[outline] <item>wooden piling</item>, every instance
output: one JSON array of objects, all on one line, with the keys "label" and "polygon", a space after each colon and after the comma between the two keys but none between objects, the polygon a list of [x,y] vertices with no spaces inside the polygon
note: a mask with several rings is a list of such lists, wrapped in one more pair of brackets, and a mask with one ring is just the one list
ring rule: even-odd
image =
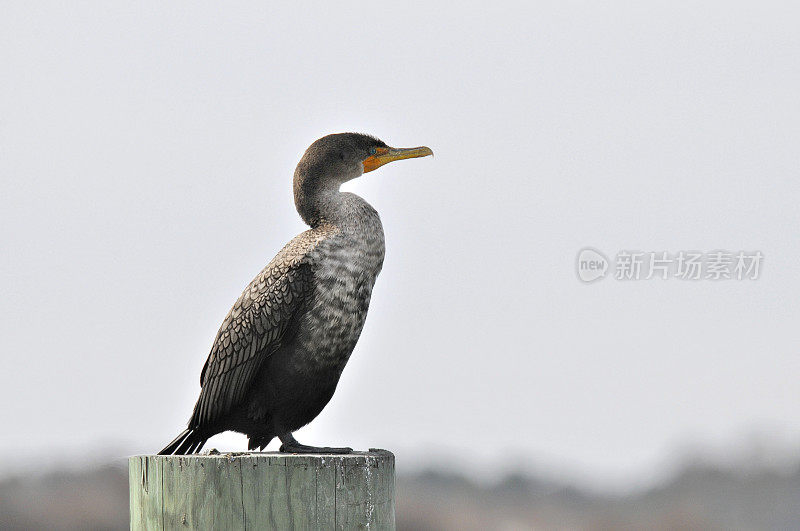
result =
[{"label": "wooden piling", "polygon": [[249,530],[395,529],[395,488],[394,455],[386,450],[369,449],[371,451],[340,455],[327,454],[299,455],[273,452],[178,456],[135,455],[129,459],[130,513],[131,530],[213,529],[218,530]]}]

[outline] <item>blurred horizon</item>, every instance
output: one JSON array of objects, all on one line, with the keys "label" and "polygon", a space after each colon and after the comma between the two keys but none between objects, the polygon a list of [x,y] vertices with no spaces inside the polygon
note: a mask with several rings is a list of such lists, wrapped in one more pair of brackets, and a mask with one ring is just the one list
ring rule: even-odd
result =
[{"label": "blurred horizon", "polygon": [[[699,468],[711,468],[740,474],[759,473],[789,474],[800,471],[800,441],[783,440],[763,431],[753,431],[722,446],[704,445],[696,441],[686,441],[675,447],[667,458],[651,469],[641,471],[639,475],[626,478],[623,482],[602,480],[577,470],[551,466],[545,461],[527,454],[524,449],[507,449],[502,456],[488,462],[476,463],[473,455],[463,452],[450,452],[440,449],[428,455],[420,451],[398,452],[390,448],[384,448],[396,454],[398,474],[412,476],[429,473],[468,477],[475,485],[490,486],[517,474],[564,484],[597,496],[628,496],[654,489],[673,481],[687,470]],[[8,451],[15,456],[13,461],[4,460],[0,480],[27,476],[36,477],[54,470],[63,473],[81,473],[109,466],[126,467],[128,457],[144,454],[154,454],[158,450],[146,451],[127,450],[111,441],[91,445],[81,451],[52,453],[41,452],[26,454],[24,450]],[[207,444],[201,453],[214,449],[223,453],[240,451],[223,445]],[[35,458],[37,466],[31,470],[30,462]],[[223,443],[227,437],[216,437]],[[355,449],[363,451],[368,447]]]},{"label": "blurred horizon", "polygon": [[[414,471],[406,470],[400,462],[397,474],[397,527],[400,531],[564,528],[593,530],[626,528],[669,529],[793,529],[800,523],[800,507],[795,503],[800,486],[800,460],[778,469],[766,465],[763,460],[723,464],[694,456],[668,476],[653,484],[624,492],[593,490],[557,477],[511,468],[491,481],[479,480],[465,471],[433,466]],[[73,469],[57,468],[45,472],[0,478],[0,526],[4,529],[128,529],[128,476],[125,461],[113,460]]]}]

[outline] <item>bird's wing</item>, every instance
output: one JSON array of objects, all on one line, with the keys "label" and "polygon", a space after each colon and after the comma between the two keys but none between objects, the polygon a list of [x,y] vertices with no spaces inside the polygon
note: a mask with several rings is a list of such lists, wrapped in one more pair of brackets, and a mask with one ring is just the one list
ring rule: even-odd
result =
[{"label": "bird's wing", "polygon": [[201,375],[202,390],[190,422],[190,427],[210,426],[216,423],[243,399],[263,361],[279,348],[285,333],[290,326],[311,290],[313,274],[310,265],[303,260],[307,249],[299,249],[290,242],[248,286],[223,321]]}]

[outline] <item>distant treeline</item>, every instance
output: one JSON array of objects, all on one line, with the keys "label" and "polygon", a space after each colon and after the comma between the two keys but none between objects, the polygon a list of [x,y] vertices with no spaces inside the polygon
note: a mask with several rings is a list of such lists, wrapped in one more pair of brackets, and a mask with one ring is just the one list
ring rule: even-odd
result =
[{"label": "distant treeline", "polygon": [[[582,529],[800,529],[800,467],[782,473],[771,471],[744,471],[694,464],[658,488],[625,496],[607,495],[583,490],[551,480],[524,474],[513,474],[490,486],[451,471],[435,470],[397,477],[397,523],[400,530],[467,530],[557,528]],[[128,484],[126,468],[120,463],[80,472],[57,472],[31,477],[17,476],[0,481],[0,530],[66,529],[128,529]]]}]

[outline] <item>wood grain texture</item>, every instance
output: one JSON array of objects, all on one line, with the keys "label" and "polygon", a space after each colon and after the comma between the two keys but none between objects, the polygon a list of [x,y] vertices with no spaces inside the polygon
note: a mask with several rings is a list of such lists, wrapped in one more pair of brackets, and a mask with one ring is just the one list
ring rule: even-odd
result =
[{"label": "wood grain texture", "polygon": [[395,489],[394,456],[389,451],[372,449],[347,455],[296,455],[271,452],[238,454],[171,456],[146,455],[130,457],[129,464],[131,530],[180,529],[282,530],[351,529],[395,530]]}]

